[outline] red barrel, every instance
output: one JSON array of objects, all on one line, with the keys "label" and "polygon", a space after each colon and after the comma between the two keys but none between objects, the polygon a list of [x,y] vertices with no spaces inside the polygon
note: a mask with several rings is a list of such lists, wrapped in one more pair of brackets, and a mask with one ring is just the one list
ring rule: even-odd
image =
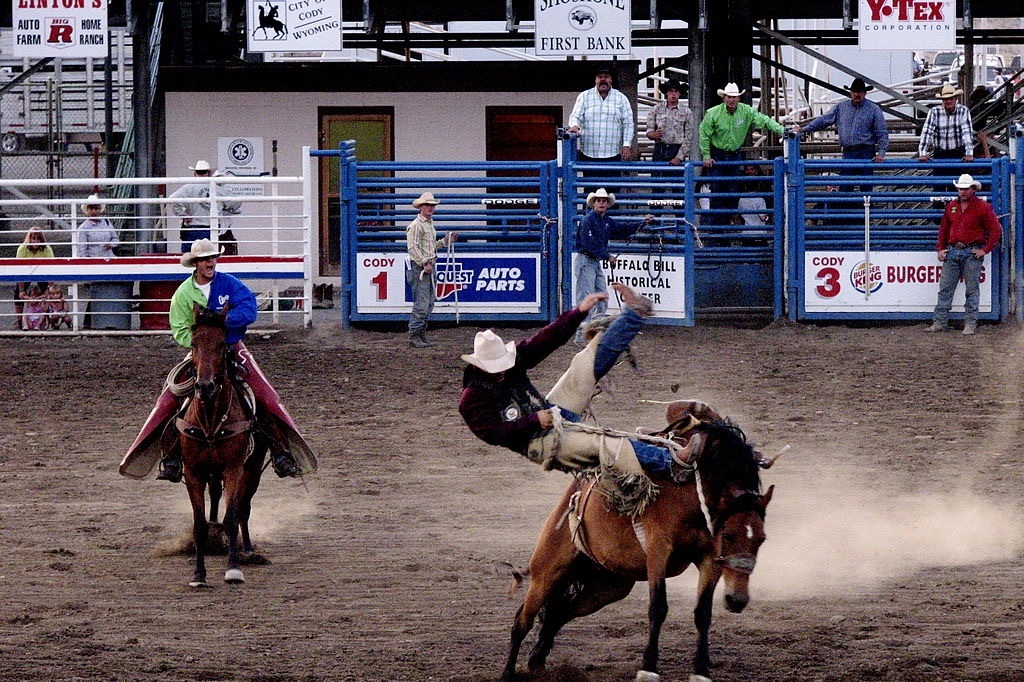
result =
[{"label": "red barrel", "polygon": [[142,330],[170,330],[169,317],[170,300],[180,283],[176,281],[140,281],[140,290],[139,323]]}]

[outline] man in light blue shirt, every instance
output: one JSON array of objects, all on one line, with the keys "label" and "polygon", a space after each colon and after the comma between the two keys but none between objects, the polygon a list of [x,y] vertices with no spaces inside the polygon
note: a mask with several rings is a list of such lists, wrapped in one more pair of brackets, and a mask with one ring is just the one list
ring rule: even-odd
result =
[{"label": "man in light blue shirt", "polygon": [[[579,160],[586,162],[608,162],[629,161],[632,157],[632,142],[635,132],[635,126],[632,105],[624,94],[613,87],[613,77],[609,68],[602,67],[595,73],[595,87],[579,94],[570,115],[568,132],[580,135]],[[591,172],[584,174],[589,177],[615,175],[607,172],[603,173]]]}]

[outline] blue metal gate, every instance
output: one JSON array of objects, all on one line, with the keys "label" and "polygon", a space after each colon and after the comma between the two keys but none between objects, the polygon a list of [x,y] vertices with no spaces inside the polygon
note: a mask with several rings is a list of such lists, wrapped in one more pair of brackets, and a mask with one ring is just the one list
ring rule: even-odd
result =
[{"label": "blue metal gate", "polygon": [[[788,296],[790,319],[930,319],[935,305],[941,266],[935,255],[938,227],[945,205],[957,195],[952,183],[962,172],[969,172],[983,184],[984,191],[978,194],[991,202],[1008,235],[1010,165],[1007,159],[977,160],[972,163],[938,161],[892,160],[880,165],[869,161],[801,159],[798,141],[792,138],[787,171],[789,214]],[[1002,320],[1008,312],[1009,238],[1004,238],[1002,246],[986,257],[982,286],[981,319]],[[963,290],[954,302],[954,312],[962,312]]]},{"label": "blue metal gate", "polygon": [[557,165],[553,162],[358,162],[352,141],[341,144],[341,208],[343,259],[342,324],[352,321],[395,321],[407,319],[413,301],[406,277],[409,271],[406,244],[406,227],[418,214],[411,204],[422,192],[431,191],[441,202],[435,215],[439,235],[452,230],[459,234],[452,248],[439,254],[435,277],[437,301],[432,319],[444,321],[522,321],[545,322],[557,315],[557,210]]},{"label": "blue metal gate", "polygon": [[654,214],[655,222],[612,250],[622,257],[605,272],[655,299],[660,323],[690,325],[696,311],[762,311],[796,320],[833,319],[927,319],[934,306],[940,269],[934,247],[943,205],[955,196],[951,183],[964,171],[983,182],[983,197],[992,202],[1006,233],[1002,245],[986,259],[981,319],[1002,320],[1009,314],[1011,281],[1018,302],[1024,292],[1024,264],[1019,257],[1011,270],[1009,252],[1024,253],[1021,210],[1010,225],[1011,205],[1024,205],[1022,182],[1011,192],[1011,176],[1024,177],[1024,160],[1018,152],[1012,165],[1007,158],[960,163],[893,159],[882,164],[861,161],[801,159],[798,139],[788,139],[786,158],[718,163],[726,173],[708,176],[699,163],[598,163],[577,161],[574,135],[561,131],[560,162],[358,162],[353,142],[314,155],[341,158],[342,321],[403,321],[412,307],[406,279],[405,227],[417,214],[410,204],[423,191],[433,191],[442,202],[436,216],[440,231],[459,232],[455,250],[438,258],[436,320],[545,322],[573,304],[572,263],[576,227],[586,213],[586,195],[600,186],[617,195],[615,214],[619,221]]}]

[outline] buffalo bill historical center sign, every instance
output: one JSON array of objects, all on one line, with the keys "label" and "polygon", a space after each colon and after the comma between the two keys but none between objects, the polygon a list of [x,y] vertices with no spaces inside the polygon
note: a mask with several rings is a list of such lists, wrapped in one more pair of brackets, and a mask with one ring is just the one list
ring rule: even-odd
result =
[{"label": "buffalo bill historical center sign", "polygon": [[859,26],[859,47],[863,50],[950,50],[956,48],[956,0],[859,0],[858,10]]},{"label": "buffalo bill historical center sign", "polygon": [[535,50],[537,55],[554,56],[610,56],[629,55],[631,50],[631,35],[630,28],[631,0],[535,0]]},{"label": "buffalo bill historical center sign", "polygon": [[38,58],[105,58],[108,54],[108,33],[107,0],[12,0],[12,54],[17,57]]}]

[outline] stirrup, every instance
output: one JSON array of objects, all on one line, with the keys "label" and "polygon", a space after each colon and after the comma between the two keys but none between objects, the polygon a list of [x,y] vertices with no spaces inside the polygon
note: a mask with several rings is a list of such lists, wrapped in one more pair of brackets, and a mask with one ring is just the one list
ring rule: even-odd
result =
[{"label": "stirrup", "polygon": [[293,477],[299,474],[298,466],[293,456],[288,451],[282,450],[272,455],[272,465],[274,470],[278,477]]},{"label": "stirrup", "polygon": [[173,458],[169,457],[161,460],[160,465],[160,469],[157,476],[157,480],[162,480],[177,483],[182,480],[183,472],[182,462],[180,458]]}]

